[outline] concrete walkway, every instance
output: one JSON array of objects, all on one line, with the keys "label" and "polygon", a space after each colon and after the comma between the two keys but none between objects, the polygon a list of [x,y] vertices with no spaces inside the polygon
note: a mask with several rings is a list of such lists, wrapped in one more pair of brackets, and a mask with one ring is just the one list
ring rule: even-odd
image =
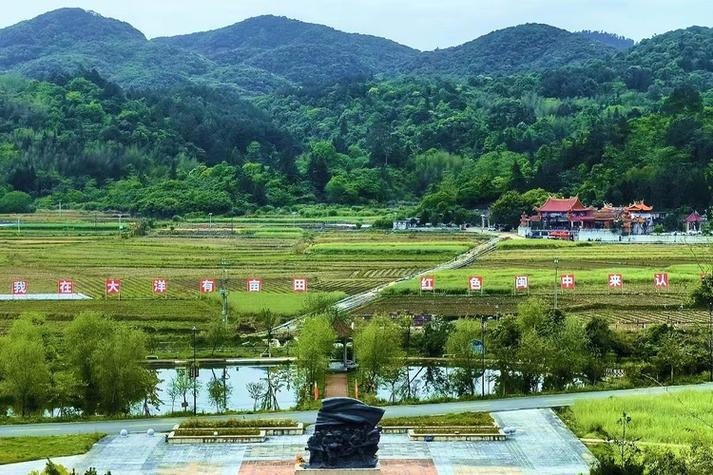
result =
[{"label": "concrete walkway", "polygon": [[[381,437],[378,456],[381,462],[383,475],[457,475],[508,474],[547,475],[588,473],[593,457],[583,444],[566,428],[550,409],[537,409],[496,413],[494,417],[500,426],[514,429],[514,433],[505,441],[477,441],[421,442],[409,440],[406,434],[386,434]],[[165,474],[294,475],[295,456],[309,457],[305,451],[308,435],[269,437],[266,442],[255,444],[204,444],[168,445],[160,435],[131,434],[127,437],[112,435],[98,442],[82,459],[73,461],[70,465],[81,473],[89,467],[95,467],[100,474],[106,471],[123,475]],[[0,466],[0,475],[21,474],[14,466]]]},{"label": "concrete walkway", "polygon": [[[476,411],[493,412],[568,406],[579,400],[591,400],[631,396],[658,395],[683,391],[713,391],[713,383],[687,385],[573,393],[550,395],[544,395],[513,398],[413,405],[387,406],[385,417],[415,417],[427,415]],[[151,428],[159,432],[168,432],[176,424],[186,418],[159,418],[63,423],[24,424],[14,425],[0,425],[0,437],[31,435],[53,435],[100,432],[117,435],[122,428],[132,432],[145,432]],[[246,414],[246,415],[207,416],[212,419],[247,418],[252,419],[279,418],[283,419],[287,418],[307,423],[313,423],[316,419],[316,411],[286,411],[274,413]]]}]

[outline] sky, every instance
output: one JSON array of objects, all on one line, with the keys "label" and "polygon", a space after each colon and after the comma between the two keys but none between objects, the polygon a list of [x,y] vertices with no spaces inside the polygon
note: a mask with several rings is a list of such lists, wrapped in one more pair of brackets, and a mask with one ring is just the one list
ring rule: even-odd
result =
[{"label": "sky", "polygon": [[607,31],[639,40],[664,32],[693,25],[713,26],[713,0],[341,0],[30,0],[26,1],[2,0],[3,5],[0,27],[5,27],[54,9],[64,7],[79,7],[130,23],[150,38],[203,31],[229,25],[257,15],[273,14],[326,25],[345,31],[381,36],[418,49],[427,50],[458,45],[494,30],[529,22],[545,23],[572,31],[586,29]]}]

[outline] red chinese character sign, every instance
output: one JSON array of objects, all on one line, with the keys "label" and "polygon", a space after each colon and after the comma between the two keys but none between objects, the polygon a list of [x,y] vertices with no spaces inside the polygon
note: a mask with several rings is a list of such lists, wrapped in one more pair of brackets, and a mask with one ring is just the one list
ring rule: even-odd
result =
[{"label": "red chinese character sign", "polygon": [[164,279],[154,279],[152,285],[152,289],[155,294],[166,294],[168,290],[167,281]]},{"label": "red chinese character sign", "polygon": [[468,280],[468,287],[470,291],[482,291],[483,289],[483,278],[480,276],[471,276]]},{"label": "red chinese character sign", "polygon": [[211,293],[215,292],[216,288],[216,281],[213,279],[205,279],[201,280],[199,285],[199,289],[201,293]]},{"label": "red chinese character sign", "polygon": [[26,295],[28,292],[28,285],[27,281],[23,281],[19,280],[21,281],[15,281],[12,283],[11,292],[14,295]]},{"label": "red chinese character sign", "polygon": [[575,276],[572,274],[565,274],[560,276],[560,281],[561,289],[575,289],[576,282],[575,280]]},{"label": "red chinese character sign", "polygon": [[617,274],[609,274],[608,277],[608,286],[609,288],[618,289],[622,289],[623,287],[623,278],[622,274],[615,273]]},{"label": "red chinese character sign", "polygon": [[[247,291],[250,292],[261,292],[263,287],[263,283],[262,279],[252,278],[248,279],[247,280]],[[306,282],[305,284],[305,289],[306,287]],[[294,287],[294,283],[293,281],[293,285]]]},{"label": "red chinese character sign", "polygon": [[515,279],[515,290],[528,290],[529,286],[529,280],[528,276],[516,276]]},{"label": "red chinese character sign", "polygon": [[669,277],[667,273],[658,273],[654,274],[654,284],[657,289],[666,288],[670,287],[669,286]]},{"label": "red chinese character sign", "polygon": [[293,291],[296,292],[306,292],[307,290],[307,279],[303,278],[294,278],[293,281]]},{"label": "red chinese character sign", "polygon": [[423,291],[434,291],[435,289],[435,278],[431,276],[424,276],[420,278],[420,290]]},{"label": "red chinese character sign", "polygon": [[108,295],[116,295],[120,294],[121,290],[121,280],[115,279],[109,279],[105,281],[105,293]]},{"label": "red chinese character sign", "polygon": [[64,295],[69,294],[73,294],[74,292],[74,285],[73,280],[69,279],[66,279],[58,281],[57,285],[58,289],[58,293]]}]

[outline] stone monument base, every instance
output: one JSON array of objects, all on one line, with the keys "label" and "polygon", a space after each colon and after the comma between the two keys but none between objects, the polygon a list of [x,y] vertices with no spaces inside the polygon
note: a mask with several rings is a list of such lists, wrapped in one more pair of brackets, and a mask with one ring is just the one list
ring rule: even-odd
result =
[{"label": "stone monument base", "polygon": [[380,474],[381,472],[379,463],[374,468],[310,468],[306,467],[302,464],[295,464],[295,475],[365,475]]}]

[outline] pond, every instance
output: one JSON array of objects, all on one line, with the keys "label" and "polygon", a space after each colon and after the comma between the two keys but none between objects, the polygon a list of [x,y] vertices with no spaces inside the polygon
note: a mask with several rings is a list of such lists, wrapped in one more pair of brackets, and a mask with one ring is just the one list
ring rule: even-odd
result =
[{"label": "pond", "polygon": [[[272,373],[278,370],[292,372],[288,367],[264,366],[230,366],[200,369],[196,399],[197,412],[216,413],[216,407],[209,394],[209,383],[215,378],[222,383],[225,375],[225,386],[229,389],[225,401],[227,410],[245,411],[254,409],[255,401],[249,393],[247,385],[252,382],[265,384],[269,369]],[[441,366],[408,366],[410,386],[406,383],[405,370],[393,384],[382,383],[376,393],[381,400],[397,402],[406,399],[419,399],[423,400],[446,397],[458,397],[457,391],[453,384],[453,376],[457,368]],[[152,414],[165,414],[182,410],[183,394],[178,394],[172,402],[170,391],[172,383],[182,368],[164,368],[156,370],[159,378],[158,393],[161,403],[157,408],[151,408]],[[297,402],[295,387],[288,381],[281,384],[274,393],[280,410],[294,408]],[[495,393],[497,380],[500,374],[498,370],[486,369],[485,376],[485,396]],[[193,409],[193,396],[192,389],[188,389],[185,395],[188,411]],[[481,396],[481,379],[479,375],[474,379],[475,395]],[[140,413],[143,408],[137,407],[134,412]],[[283,381],[290,378],[282,377]]]},{"label": "pond", "polygon": [[[403,399],[418,399],[423,400],[447,397],[457,397],[458,395],[453,383],[453,376],[457,368],[442,366],[408,366],[410,386],[406,383],[405,370],[402,376],[393,384],[381,384],[377,391],[377,396],[381,399],[392,402],[397,402]],[[473,380],[476,396],[495,394],[497,380],[500,374],[499,370],[485,369],[484,394],[480,375]]]},{"label": "pond", "polygon": [[[216,407],[209,394],[208,388],[211,381],[215,378],[222,383],[225,376],[225,386],[229,388],[226,400],[226,406],[228,410],[253,410],[255,402],[248,392],[247,383],[254,383],[265,382],[269,370],[275,370],[279,368],[272,366],[227,366],[212,368],[200,368],[196,396],[196,404],[197,412],[216,412]],[[158,386],[158,395],[163,403],[157,408],[152,408],[152,413],[163,414],[182,410],[183,395],[179,394],[172,402],[170,391],[172,383],[182,369],[176,368],[163,368],[156,370],[160,382]],[[280,409],[288,409],[296,406],[296,395],[294,389],[288,382],[274,392]],[[193,395],[192,387],[185,392],[189,410],[193,408]],[[137,412],[142,411],[139,407]]]}]

